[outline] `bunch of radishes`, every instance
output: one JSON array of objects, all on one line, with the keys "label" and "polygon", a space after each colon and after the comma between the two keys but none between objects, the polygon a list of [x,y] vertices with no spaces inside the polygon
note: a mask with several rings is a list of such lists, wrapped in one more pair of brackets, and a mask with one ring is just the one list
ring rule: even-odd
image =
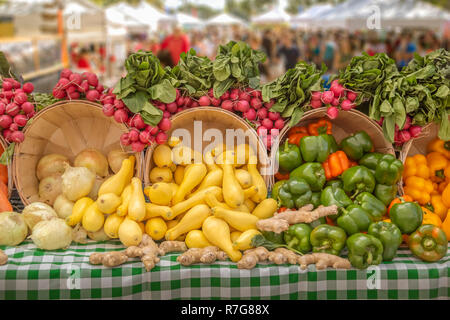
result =
[{"label": "bunch of radishes", "polygon": [[212,89],[209,90],[208,94],[199,98],[198,102],[199,106],[213,106],[220,107],[228,111],[236,113],[256,126],[258,134],[262,139],[268,149],[272,145],[273,137],[277,135],[284,126],[284,120],[278,112],[270,112],[269,110],[275,102],[273,101],[263,103],[261,91],[249,87],[244,89],[237,88],[233,88],[227,91],[219,98],[215,98]]},{"label": "bunch of radishes", "polygon": [[331,84],[331,86],[329,90],[321,92],[319,91],[312,92],[311,101],[310,103],[313,109],[319,108],[323,106],[327,106],[327,114],[332,120],[338,117],[339,109],[346,111],[348,111],[356,107],[355,101],[357,97],[357,93],[346,89],[340,84],[339,84],[338,80],[334,80]]},{"label": "bunch of radishes", "polygon": [[76,99],[86,99],[93,102],[99,101],[105,89],[102,84],[100,84],[97,76],[93,73],[89,72],[85,72],[81,74],[73,72],[69,69],[63,69],[61,72],[59,81],[53,89],[53,96],[57,99],[75,100]]},{"label": "bunch of radishes", "polygon": [[[417,125],[412,125],[412,121],[411,117],[407,114],[405,122],[402,129],[399,128],[397,124],[395,126],[394,143],[396,146],[400,146],[407,142],[413,138],[415,138],[419,136],[422,130],[422,127]],[[383,125],[384,120],[383,116],[377,123],[381,126]]]},{"label": "bunch of radishes", "polygon": [[3,78],[2,89],[0,92],[0,127],[2,130],[3,137],[9,142],[21,143],[24,139],[24,135],[22,131],[20,131],[35,114],[36,113],[34,104],[30,101],[29,96],[34,90],[33,84],[28,82],[21,85],[21,83],[14,79],[10,78]]}]

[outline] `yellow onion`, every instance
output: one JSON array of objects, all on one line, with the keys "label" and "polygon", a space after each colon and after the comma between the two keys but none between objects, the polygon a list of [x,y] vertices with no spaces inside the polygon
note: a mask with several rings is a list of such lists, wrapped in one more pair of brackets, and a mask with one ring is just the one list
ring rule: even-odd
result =
[{"label": "yellow onion", "polygon": [[114,173],[116,173],[120,170],[123,160],[127,159],[129,156],[129,154],[120,149],[116,149],[111,151],[110,151],[107,156],[108,162],[111,169]]},{"label": "yellow onion", "polygon": [[94,173],[102,177],[106,177],[109,171],[108,166],[108,162],[105,156],[99,151],[96,149],[90,148],[82,151],[77,155],[74,161],[74,167],[85,167],[89,169]]},{"label": "yellow onion", "polygon": [[32,231],[34,226],[41,221],[53,219],[58,217],[58,216],[54,209],[50,206],[45,203],[39,202],[35,202],[26,206],[22,212],[23,217],[25,222]]},{"label": "yellow onion", "polygon": [[41,202],[44,202],[52,206],[56,198],[62,191],[62,180],[61,175],[55,175],[51,175],[46,177],[40,181],[38,189],[39,197]]},{"label": "yellow onion", "polygon": [[56,219],[46,220],[42,221],[35,225],[31,235],[31,239],[38,248],[45,250],[50,250],[65,249],[71,244],[72,240],[72,228],[67,225],[64,219],[54,218]]},{"label": "yellow onion", "polygon": [[83,197],[88,195],[91,191],[94,185],[96,176],[92,171],[85,167],[75,167],[67,166],[65,171],[62,177],[62,192],[67,199],[74,202]]},{"label": "yellow onion", "polygon": [[68,158],[63,155],[57,154],[50,154],[46,155],[40,159],[37,165],[36,171],[36,175],[39,181],[49,176],[54,175],[61,175],[64,173],[66,164],[70,164]]},{"label": "yellow onion", "polygon": [[69,200],[62,194],[60,194],[55,200],[53,206],[53,207],[57,214],[59,218],[64,219],[65,219],[72,214],[72,209],[75,203]]},{"label": "yellow onion", "polygon": [[0,245],[14,246],[18,245],[26,239],[28,232],[28,228],[21,214],[14,212],[0,212]]}]

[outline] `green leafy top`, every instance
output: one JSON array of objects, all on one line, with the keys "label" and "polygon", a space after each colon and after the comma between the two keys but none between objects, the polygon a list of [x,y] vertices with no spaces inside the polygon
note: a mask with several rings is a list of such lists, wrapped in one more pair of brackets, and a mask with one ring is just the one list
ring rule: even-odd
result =
[{"label": "green leafy top", "polygon": [[226,45],[219,45],[217,56],[213,62],[213,73],[214,77],[213,90],[214,96],[217,98],[223,95],[223,93],[233,86],[248,86],[254,89],[258,89],[260,84],[259,64],[266,60],[266,55],[262,51],[254,50],[247,44],[244,42],[229,41]]},{"label": "green leafy top", "polygon": [[176,92],[171,79],[171,73],[167,69],[163,69],[158,58],[150,52],[144,51],[140,51],[130,55],[125,62],[125,67],[127,71],[127,75],[119,80],[112,92],[117,95],[117,98],[122,100],[131,112],[136,113],[140,113],[145,123],[154,126],[156,126],[162,118],[162,111],[153,105],[149,100],[158,100],[167,103],[173,102],[176,97]]},{"label": "green leafy top", "polygon": [[196,56],[196,50],[192,49],[186,53],[181,53],[178,65],[173,68],[171,72],[178,82],[176,86],[182,89],[185,89],[190,96],[199,97],[203,95],[212,87],[213,79],[213,62],[207,57]]},{"label": "green leafy top", "polygon": [[309,103],[311,96],[311,92],[316,91],[321,91],[323,87],[322,75],[326,72],[326,67],[323,63],[321,69],[318,69],[315,64],[309,64],[303,61],[299,61],[294,68],[288,70],[287,72],[271,82],[263,86],[262,91],[262,95],[263,101],[267,102],[273,99],[277,100],[270,110],[271,111],[281,113],[282,117],[286,118],[290,118],[289,126],[293,126],[297,124],[303,114],[309,107]]}]

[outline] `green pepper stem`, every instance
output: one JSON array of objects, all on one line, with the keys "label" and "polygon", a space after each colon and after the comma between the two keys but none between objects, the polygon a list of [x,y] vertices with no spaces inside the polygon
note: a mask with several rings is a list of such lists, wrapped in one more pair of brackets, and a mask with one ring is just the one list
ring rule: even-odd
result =
[{"label": "green pepper stem", "polygon": [[289,248],[293,248],[294,246],[298,244],[298,240],[297,238],[293,238],[292,240],[287,243],[289,244],[287,244]]},{"label": "green pepper stem", "polygon": [[450,150],[450,139],[449,141],[445,141],[444,143],[444,147],[446,150]]},{"label": "green pepper stem", "polygon": [[322,246],[316,248],[319,250],[322,250],[327,249],[331,247],[331,245],[330,241],[326,240],[328,241],[324,241],[322,244]]},{"label": "green pepper stem", "polygon": [[372,252],[370,251],[369,250],[367,254],[367,258],[366,260],[369,266],[370,265],[371,265],[373,258]]},{"label": "green pepper stem", "polygon": [[289,144],[289,140],[287,139],[286,139],[284,147],[284,151],[287,151],[289,147],[288,144]]},{"label": "green pepper stem", "polygon": [[445,179],[444,170],[443,169],[435,171],[435,176],[440,178]]},{"label": "green pepper stem", "polygon": [[425,250],[430,250],[434,248],[435,246],[435,242],[434,240],[427,237],[423,240],[422,244]]}]

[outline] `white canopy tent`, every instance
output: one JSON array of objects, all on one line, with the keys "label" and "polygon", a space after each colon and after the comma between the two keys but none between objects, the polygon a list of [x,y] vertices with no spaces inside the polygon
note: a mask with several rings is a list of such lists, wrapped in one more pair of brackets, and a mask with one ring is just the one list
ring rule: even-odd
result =
[{"label": "white canopy tent", "polygon": [[299,27],[306,28],[313,22],[318,18],[330,11],[333,10],[334,6],[330,4],[321,4],[317,5],[313,5],[297,15],[291,18],[291,24],[295,27]]},{"label": "white canopy tent", "polygon": [[222,13],[206,21],[206,25],[247,25],[244,21],[239,18],[233,16],[226,13]]},{"label": "white canopy tent", "polygon": [[278,7],[275,8],[267,12],[255,17],[251,19],[251,22],[255,24],[277,24],[288,23],[291,19],[290,15],[288,14],[283,10],[282,10]]},{"label": "white canopy tent", "polygon": [[201,20],[196,17],[183,13],[180,12],[175,14],[175,19],[182,27],[187,29],[203,27],[205,23]]}]

